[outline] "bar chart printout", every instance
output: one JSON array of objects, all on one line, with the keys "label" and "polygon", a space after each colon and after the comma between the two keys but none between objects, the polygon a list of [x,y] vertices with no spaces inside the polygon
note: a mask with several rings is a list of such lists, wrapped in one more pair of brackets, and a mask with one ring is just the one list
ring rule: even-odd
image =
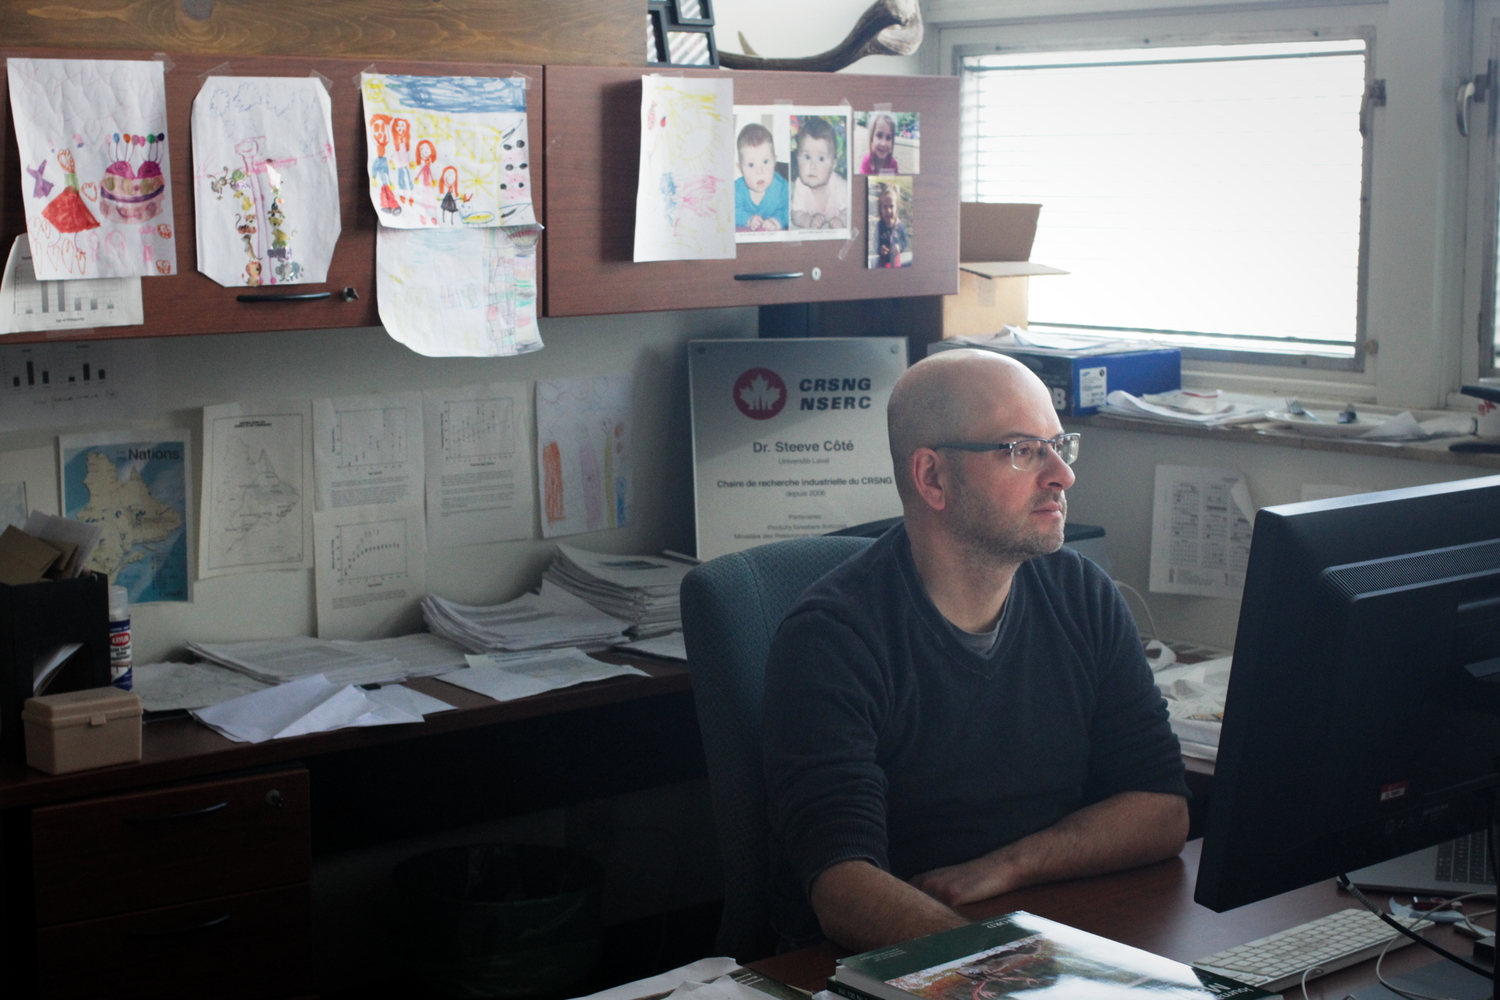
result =
[{"label": "bar chart printout", "polygon": [[0,431],[33,426],[63,426],[73,424],[115,422],[138,415],[155,395],[155,347],[150,341],[99,341],[0,346]]},{"label": "bar chart printout", "polygon": [[83,278],[70,280],[40,281],[36,279],[28,240],[23,233],[12,246],[0,284],[0,334],[135,325],[144,323],[140,278]]},{"label": "bar chart printout", "polygon": [[317,557],[315,576],[319,639],[371,639],[412,632],[421,626],[419,602],[426,592],[425,564],[426,550],[423,511],[420,502],[343,507],[314,513],[314,534]]}]

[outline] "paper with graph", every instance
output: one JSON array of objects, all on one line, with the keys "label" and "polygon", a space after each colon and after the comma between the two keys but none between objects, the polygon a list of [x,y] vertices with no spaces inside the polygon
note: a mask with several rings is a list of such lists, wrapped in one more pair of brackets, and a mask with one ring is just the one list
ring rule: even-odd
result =
[{"label": "paper with graph", "polygon": [[420,391],[313,399],[315,511],[370,505],[417,504],[420,512],[424,484],[423,459],[422,399]]},{"label": "paper with graph", "polygon": [[192,113],[193,174],[199,271],[225,287],[324,282],[341,227],[337,173],[331,122],[331,102],[323,83],[315,77],[281,78],[209,76],[194,101]]},{"label": "paper with graph", "polygon": [[625,526],[628,522],[631,497],[632,377],[621,375],[538,381],[536,385],[537,465],[542,507],[541,523],[545,538]]},{"label": "paper with graph", "polygon": [[400,76],[364,72],[361,77],[366,132],[370,194],[383,226],[410,229],[444,226],[473,227],[528,225],[537,222],[533,211],[525,78]]},{"label": "paper with graph", "polygon": [[508,382],[429,390],[423,393],[425,446],[427,541],[431,548],[455,547],[532,537],[535,506],[531,460],[527,445],[531,439],[530,383]]},{"label": "paper with graph", "polygon": [[203,408],[204,461],[198,570],[200,579],[245,572],[311,568],[313,555],[310,486],[312,481],[311,406],[306,400],[227,404]]},{"label": "paper with graph", "polygon": [[511,356],[543,348],[537,321],[537,247],[541,227],[411,230],[382,227],[378,227],[376,248],[377,302],[382,324],[391,337],[419,354],[431,357],[462,356]]},{"label": "paper with graph", "polygon": [[371,639],[406,634],[422,628],[419,603],[426,593],[426,546],[421,502],[344,507],[314,513],[315,583],[319,639]]},{"label": "paper with graph", "polygon": [[156,60],[33,59],[9,57],[8,76],[13,120],[22,169],[18,184],[38,280],[169,275],[176,272],[176,261],[163,63]]},{"label": "paper with graph", "polygon": [[735,257],[734,179],[736,174],[732,80],[725,79],[648,76],[642,79],[641,139],[634,250],[635,262],[695,259],[731,259]]}]

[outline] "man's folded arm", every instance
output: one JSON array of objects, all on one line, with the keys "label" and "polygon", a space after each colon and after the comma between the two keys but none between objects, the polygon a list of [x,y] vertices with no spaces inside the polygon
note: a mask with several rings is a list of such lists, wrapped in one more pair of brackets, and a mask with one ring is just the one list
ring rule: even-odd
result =
[{"label": "man's folded arm", "polygon": [[926,872],[912,879],[913,886],[949,908],[978,901],[1030,885],[1107,873],[1150,863],[1180,854],[1189,828],[1186,801],[1181,795],[1128,790],[1073,812],[1055,824],[971,861]]},{"label": "man's folded arm", "polygon": [[857,952],[868,950],[959,926],[968,922],[943,903],[863,859],[840,861],[814,878],[810,892],[810,900],[824,935],[837,944]]}]

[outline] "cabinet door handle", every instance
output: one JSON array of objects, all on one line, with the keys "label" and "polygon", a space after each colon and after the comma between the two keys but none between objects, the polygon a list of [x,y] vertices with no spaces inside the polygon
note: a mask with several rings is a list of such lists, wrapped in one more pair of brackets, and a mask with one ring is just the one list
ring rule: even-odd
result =
[{"label": "cabinet door handle", "polygon": [[734,280],[742,281],[784,280],[804,277],[804,272],[758,272],[756,273],[746,273],[734,275]]},{"label": "cabinet door handle", "polygon": [[231,919],[231,914],[225,914],[202,922],[180,927],[153,929],[136,929],[129,932],[129,936],[139,938],[164,937],[185,934],[208,929],[225,923]]},{"label": "cabinet door handle", "polygon": [[333,294],[329,291],[287,294],[249,293],[237,295],[237,301],[248,303],[271,302],[288,302],[321,300],[330,298]]},{"label": "cabinet door handle", "polygon": [[122,821],[127,824],[140,824],[175,821],[213,813],[228,807],[228,802],[224,801],[216,804],[196,809],[173,813],[156,815],[128,817]]}]

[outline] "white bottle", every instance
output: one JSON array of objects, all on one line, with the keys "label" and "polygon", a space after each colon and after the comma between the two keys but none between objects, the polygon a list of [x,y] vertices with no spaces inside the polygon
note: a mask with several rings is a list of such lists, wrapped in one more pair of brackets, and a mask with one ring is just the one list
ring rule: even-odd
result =
[{"label": "white bottle", "polygon": [[132,649],[131,624],[127,588],[111,585],[109,589],[109,631],[111,684],[128,692],[132,687]]}]

